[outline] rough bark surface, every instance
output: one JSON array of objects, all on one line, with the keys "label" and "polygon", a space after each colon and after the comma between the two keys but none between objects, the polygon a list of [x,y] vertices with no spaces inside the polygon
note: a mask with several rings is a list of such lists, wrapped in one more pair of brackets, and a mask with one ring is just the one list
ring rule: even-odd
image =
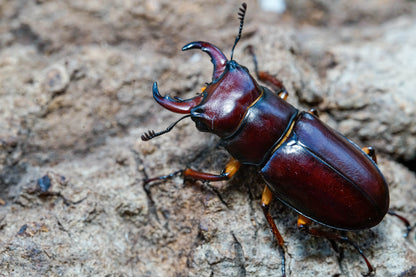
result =
[{"label": "rough bark surface", "polygon": [[[211,77],[212,69],[208,56],[201,52],[181,53],[180,48],[188,42],[199,40],[209,41],[220,47],[228,56],[238,28],[238,1],[98,1],[50,1],[0,0],[0,276],[281,276],[281,258],[260,208],[261,191],[264,184],[254,168],[244,168],[229,182],[207,184],[174,178],[144,189],[143,178],[167,174],[188,166],[204,171],[219,172],[228,160],[228,154],[218,146],[218,139],[211,135],[197,132],[191,120],[184,121],[170,133],[148,142],[141,142],[140,135],[149,129],[161,130],[178,117],[161,108],[152,100],[151,89],[153,81],[158,81],[161,92],[185,98],[193,97]],[[253,71],[251,59],[243,50],[249,43],[255,47],[261,69],[271,72],[283,80],[290,94],[288,102],[304,109],[317,107],[323,120],[362,146],[373,145],[377,150],[380,167],[390,187],[391,207],[416,223],[416,180],[415,173],[416,147],[416,23],[416,6],[414,1],[338,1],[321,0],[317,1],[290,1],[284,14],[277,14],[261,10],[257,1],[248,1],[248,10],[243,37],[235,52],[235,59]],[[296,213],[279,203],[274,203],[273,215],[286,242],[288,276],[359,276],[367,269],[361,257],[349,246],[306,235],[296,230]],[[397,218],[388,216],[377,226],[369,230],[347,233],[363,250],[376,269],[377,276],[414,276],[416,272],[416,241],[414,229],[406,240],[402,236],[406,229]]]}]

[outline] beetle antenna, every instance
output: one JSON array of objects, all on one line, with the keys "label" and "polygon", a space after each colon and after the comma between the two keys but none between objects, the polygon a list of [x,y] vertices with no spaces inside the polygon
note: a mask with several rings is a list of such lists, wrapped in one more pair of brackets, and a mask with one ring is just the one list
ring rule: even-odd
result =
[{"label": "beetle antenna", "polygon": [[231,55],[231,60],[233,60],[233,57],[234,49],[240,39],[241,36],[244,23],[244,20],[247,8],[247,5],[244,1],[241,6],[238,13],[240,22],[239,32],[235,40],[234,44],[232,48]]},{"label": "beetle antenna", "polygon": [[166,129],[160,132],[157,132],[157,133],[153,130],[149,130],[149,131],[144,133],[141,137],[141,138],[143,141],[147,141],[153,138],[161,135],[167,133],[173,129],[177,123],[186,118],[191,116],[191,114],[189,114],[182,117],[178,120],[173,123]]}]

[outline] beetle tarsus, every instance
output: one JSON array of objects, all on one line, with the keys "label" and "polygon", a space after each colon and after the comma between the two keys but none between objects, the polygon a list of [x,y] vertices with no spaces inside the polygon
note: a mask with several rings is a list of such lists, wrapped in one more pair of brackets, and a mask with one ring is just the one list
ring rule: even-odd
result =
[{"label": "beetle tarsus", "polygon": [[172,178],[176,176],[181,175],[183,172],[183,170],[179,170],[170,174],[156,177],[145,179],[143,181],[145,186],[149,184],[150,183],[157,181],[161,181]]},{"label": "beetle tarsus", "polygon": [[336,233],[323,230],[315,228],[310,228],[309,225],[311,224],[311,220],[301,215],[299,215],[298,220],[298,229],[316,237],[322,237],[326,238],[330,240],[336,240],[338,241],[347,243],[354,247],[364,260],[367,266],[368,270],[368,272],[364,274],[364,273],[361,275],[365,276],[369,276],[374,273],[374,269],[373,267],[358,245],[346,236],[342,236]]},{"label": "beetle tarsus", "polygon": [[404,217],[391,210],[388,210],[388,214],[389,214],[398,218],[399,219],[405,224],[407,232],[403,235],[406,239],[407,238],[409,234],[412,229],[410,222]]}]

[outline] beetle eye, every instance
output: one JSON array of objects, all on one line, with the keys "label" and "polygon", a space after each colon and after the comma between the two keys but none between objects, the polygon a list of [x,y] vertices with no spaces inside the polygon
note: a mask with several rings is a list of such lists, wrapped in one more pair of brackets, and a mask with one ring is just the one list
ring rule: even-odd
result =
[{"label": "beetle eye", "polygon": [[206,125],[200,121],[196,121],[195,124],[196,122],[196,127],[199,131],[204,132],[210,132],[210,131]]}]

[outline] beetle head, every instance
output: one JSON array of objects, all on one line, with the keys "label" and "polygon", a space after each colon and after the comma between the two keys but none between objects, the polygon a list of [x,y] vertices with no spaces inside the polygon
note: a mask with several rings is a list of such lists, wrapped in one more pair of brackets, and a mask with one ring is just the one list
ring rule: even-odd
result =
[{"label": "beetle head", "polygon": [[235,132],[249,107],[261,95],[261,89],[249,73],[247,69],[233,60],[234,49],[241,36],[247,4],[243,3],[239,13],[240,25],[239,32],[235,40],[231,53],[231,59],[229,62],[225,55],[215,46],[207,42],[198,41],[189,43],[182,48],[183,51],[191,49],[199,49],[205,52],[209,55],[214,66],[212,81],[201,94],[193,98],[185,100],[177,98],[163,97],[159,93],[156,82],[153,85],[153,95],[155,100],[165,108],[173,112],[187,114],[179,120],[174,123],[164,131],[157,133],[150,131],[142,136],[142,140],[147,140],[170,131],[179,121],[186,117],[191,117],[200,131],[211,132],[218,135],[223,138],[229,136]]},{"label": "beetle head", "polygon": [[[261,94],[261,89],[245,67],[240,65],[233,60],[219,63],[211,56],[214,65],[213,80],[206,88],[203,92],[203,100],[190,111],[192,120],[196,123],[198,130],[203,131],[211,132],[216,134],[223,138],[229,136],[236,130],[244,116],[247,109]],[[188,45],[195,45],[195,43],[190,43],[184,47],[185,50],[190,49]],[[210,46],[216,49],[216,46]]]}]

